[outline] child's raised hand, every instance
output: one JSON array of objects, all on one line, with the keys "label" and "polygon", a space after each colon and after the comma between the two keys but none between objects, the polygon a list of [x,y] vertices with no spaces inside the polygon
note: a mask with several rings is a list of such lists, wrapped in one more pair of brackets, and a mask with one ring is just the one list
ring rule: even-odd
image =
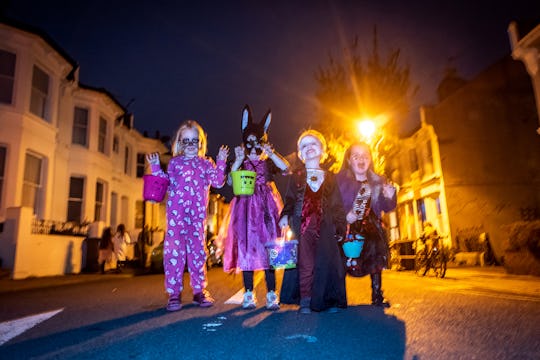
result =
[{"label": "child's raised hand", "polygon": [[149,164],[154,165],[159,165],[160,163],[159,157],[159,153],[155,152],[156,153],[151,153],[146,155],[146,159]]},{"label": "child's raised hand", "polygon": [[225,145],[222,145],[219,150],[217,157],[218,160],[226,161],[229,155],[229,147]]},{"label": "child's raised hand", "polygon": [[236,146],[235,149],[235,162],[241,163],[244,160],[245,156],[245,151],[243,147],[241,146]]},{"label": "child's raised hand", "polygon": [[265,143],[261,145],[262,150],[266,153],[268,157],[270,157],[274,154],[274,150],[271,144],[267,143]]},{"label": "child's raised hand", "polygon": [[383,185],[383,193],[384,197],[388,198],[392,198],[396,192],[396,188],[391,184],[386,183],[386,184]]}]

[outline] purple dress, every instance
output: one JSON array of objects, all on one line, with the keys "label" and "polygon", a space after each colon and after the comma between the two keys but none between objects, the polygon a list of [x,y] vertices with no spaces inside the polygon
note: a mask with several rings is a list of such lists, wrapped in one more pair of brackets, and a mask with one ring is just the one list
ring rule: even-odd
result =
[{"label": "purple dress", "polygon": [[223,222],[224,226],[220,230],[217,242],[221,244],[224,249],[223,256],[223,267],[225,272],[236,271],[249,271],[269,269],[269,262],[265,246],[267,242],[274,240],[281,235],[278,223],[280,213],[283,207],[282,200],[273,180],[274,175],[281,171],[271,160],[245,160],[241,169],[256,171],[256,178],[254,194],[235,196],[231,202],[228,218]]}]

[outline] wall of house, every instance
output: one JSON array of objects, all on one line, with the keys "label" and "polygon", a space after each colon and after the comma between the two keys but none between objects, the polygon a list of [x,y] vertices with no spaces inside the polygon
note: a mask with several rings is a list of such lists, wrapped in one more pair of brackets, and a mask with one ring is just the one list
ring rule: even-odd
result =
[{"label": "wall of house", "polygon": [[[422,111],[421,128],[409,138],[402,139],[392,155],[393,161],[393,180],[400,185],[397,198],[400,235],[401,240],[415,240],[421,236],[424,222],[430,222],[444,238],[445,245],[452,248],[452,236],[448,218],[445,189],[439,154],[438,139],[431,125],[426,124]],[[419,202],[423,203],[423,208],[419,208]],[[416,157],[416,161],[411,161],[412,156]]]},{"label": "wall of house", "polygon": [[[77,236],[31,234],[33,216],[32,209],[27,207],[19,207],[7,209],[7,221],[4,230],[0,235],[0,257],[7,262],[4,267],[12,269],[11,278],[16,279],[22,279],[30,277],[39,277],[81,273],[83,257],[83,245],[85,237]],[[18,239],[15,243],[10,239]]]},{"label": "wall of house", "polygon": [[454,236],[467,229],[476,228],[479,233],[484,232],[488,234],[496,256],[501,257],[506,235],[504,225],[521,219],[522,209],[540,207],[540,139],[536,133],[537,117],[533,90],[522,64],[507,57],[494,64],[453,94],[427,111],[426,118],[434,127],[439,139],[441,162],[444,177],[450,224]]},{"label": "wall of house", "polygon": [[[0,21],[0,49],[15,54],[15,68],[12,100],[10,104],[0,103],[0,145],[7,150],[0,201],[0,220],[8,230],[15,226],[12,219],[8,219],[8,209],[20,208],[23,203],[23,190],[26,154],[33,154],[42,159],[39,205],[35,215],[37,219],[65,222],[67,218],[70,182],[71,177],[82,177],[84,181],[81,222],[91,222],[95,220],[114,228],[120,223],[124,223],[132,236],[136,236],[142,224],[136,222],[137,210],[141,209],[143,181],[137,171],[137,154],[155,152],[166,153],[167,149],[160,140],[143,137],[133,126],[133,120],[127,125],[123,120],[126,111],[107,91],[78,84],[78,71],[75,62],[66,57],[64,52],[59,53],[58,46],[48,43],[41,34],[25,31]],[[61,266],[65,272],[80,271],[81,252],[78,238],[69,239],[65,236],[31,235],[20,239],[18,231],[4,231],[0,236],[0,256],[5,267],[23,269],[26,265],[17,266],[17,259],[30,258],[44,268],[42,276],[58,272]],[[32,114],[30,110],[33,69],[37,65],[49,78],[45,104],[45,113],[42,117]],[[74,144],[72,137],[75,106],[88,109],[87,146]],[[21,249],[32,251],[47,242],[54,243],[61,248],[70,247],[69,254],[62,250],[55,250],[55,255],[47,258],[52,264],[42,264],[30,254],[21,255]],[[103,204],[99,218],[95,218],[96,194],[97,181],[104,184]],[[100,117],[107,121],[107,133],[104,152],[98,151]],[[163,209],[152,212],[154,224],[165,223]],[[113,137],[119,140],[118,152],[113,151]],[[125,167],[125,148],[129,148],[128,167]],[[23,274],[33,274],[34,270],[14,270]],[[59,265],[57,260],[61,260],[65,265]],[[113,208],[113,192],[116,202]],[[71,260],[63,259],[69,255]],[[65,262],[73,262],[68,266]]]}]

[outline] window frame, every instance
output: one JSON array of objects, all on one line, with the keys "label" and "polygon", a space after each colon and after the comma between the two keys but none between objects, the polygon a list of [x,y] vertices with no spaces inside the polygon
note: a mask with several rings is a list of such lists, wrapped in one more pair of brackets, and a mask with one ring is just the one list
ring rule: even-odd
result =
[{"label": "window frame", "polygon": [[113,151],[114,153],[119,154],[120,141],[118,135],[114,135],[113,138],[113,147],[112,145]]},{"label": "window frame", "polygon": [[144,153],[137,153],[136,175],[137,178],[141,178],[144,176],[146,167],[145,156],[147,155]]},{"label": "window frame", "polygon": [[[72,138],[72,144],[83,146],[88,148],[88,130],[89,126],[90,110],[87,108],[79,106],[75,106],[73,115]],[[85,112],[85,124],[83,124],[82,119],[77,115]]]},{"label": "window frame", "polygon": [[[15,53],[10,52],[6,50],[0,49],[0,59],[6,59],[5,65],[1,60],[0,63],[0,104],[4,104],[13,105],[13,99],[15,80],[15,76],[17,56]],[[12,56],[12,60],[8,59]]]},{"label": "window frame", "polygon": [[[48,110],[50,100],[49,95],[51,83],[51,78],[49,74],[37,65],[33,64],[32,78],[29,111],[33,114],[45,120],[45,121],[49,121]],[[39,82],[46,79],[46,84],[40,84]]]},{"label": "window frame", "polygon": [[[86,182],[86,178],[83,176],[72,175],[69,179],[68,197],[66,217],[66,221],[70,222],[81,223],[83,218],[83,209],[85,190]],[[77,189],[72,188],[73,182],[74,180],[81,181],[80,192],[80,197],[73,196],[73,195],[79,195],[78,192],[75,194]],[[72,214],[71,210],[75,208],[71,205],[78,205],[78,219],[75,218],[77,214]]]},{"label": "window frame", "polygon": [[127,143],[124,150],[124,174],[126,175],[130,175],[131,169],[130,163],[131,161],[131,150],[129,145],[128,147]]},{"label": "window frame", "polygon": [[[45,161],[45,157],[29,152],[25,153],[25,159],[23,180],[22,189],[21,205],[32,208],[35,215],[40,217],[44,199],[44,181]],[[31,159],[32,161],[34,159],[37,161],[38,167],[37,171],[33,171],[29,168]],[[29,178],[30,172],[34,172],[37,177],[36,179]]]},{"label": "window frame", "polygon": [[108,121],[105,117],[101,116],[99,117],[98,132],[98,152],[105,154],[108,154],[107,148],[108,126]]},{"label": "window frame", "polygon": [[7,158],[8,150],[6,145],[2,144],[0,144],[0,207],[2,206],[4,189],[5,175],[7,163]]},{"label": "window frame", "polygon": [[[97,179],[96,184],[95,198],[94,209],[94,221],[105,221],[105,215],[104,211],[106,208],[106,192],[107,186],[106,182]],[[101,186],[101,193],[99,190]]]}]

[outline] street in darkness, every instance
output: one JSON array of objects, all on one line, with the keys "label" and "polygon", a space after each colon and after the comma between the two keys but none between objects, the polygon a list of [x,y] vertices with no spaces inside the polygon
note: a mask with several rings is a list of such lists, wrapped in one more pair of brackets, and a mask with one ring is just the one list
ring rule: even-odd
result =
[{"label": "street in darkness", "polygon": [[[204,309],[191,304],[192,296],[189,284],[182,299],[184,307],[180,312],[169,313],[165,310],[166,298],[163,289],[163,274],[136,275],[130,274],[110,275],[84,274],[74,276],[85,281],[61,282],[39,286],[40,279],[35,279],[32,287],[26,288],[17,280],[18,289],[8,289],[4,284],[14,280],[2,280],[0,316],[0,359],[281,359],[451,359],[538,359],[540,355],[540,279],[527,276],[510,276],[499,270],[449,269],[446,278],[420,277],[411,272],[384,271],[383,276],[383,289],[392,306],[386,309],[371,306],[369,278],[347,278],[347,286],[349,307],[336,314],[326,313],[298,314],[296,306],[283,306],[276,312],[267,311],[262,300],[255,310],[244,310],[237,304],[242,285],[241,276],[225,274],[220,267],[209,270],[209,289],[216,300],[214,307]],[[256,288],[258,299],[265,299],[264,283],[260,278]],[[18,335],[21,326],[30,326]]]}]

